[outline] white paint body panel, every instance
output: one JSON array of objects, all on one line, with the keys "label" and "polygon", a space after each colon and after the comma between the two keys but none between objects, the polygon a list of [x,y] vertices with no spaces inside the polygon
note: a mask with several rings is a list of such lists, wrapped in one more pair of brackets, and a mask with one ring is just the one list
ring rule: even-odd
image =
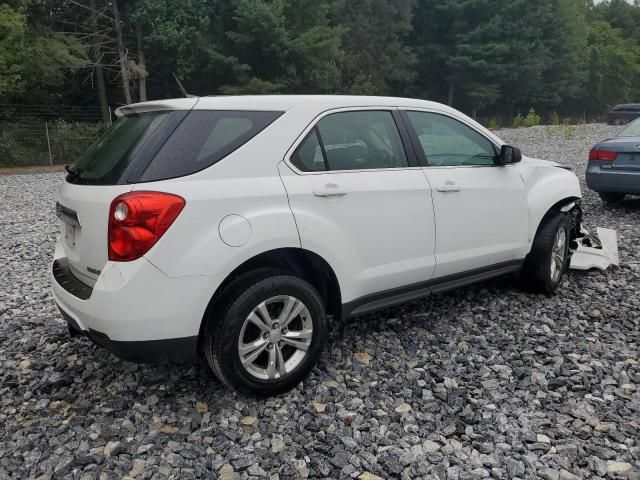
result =
[{"label": "white paint body panel", "polygon": [[[437,229],[436,244],[436,266],[435,277],[441,277],[513,260],[522,259],[528,251],[528,225],[527,202],[525,187],[516,164],[502,167],[428,167],[423,169],[433,188],[433,199]],[[437,191],[440,186],[454,186],[454,189],[447,191]]]},{"label": "white paint body panel", "polygon": [[[303,248],[323,257],[336,273],[344,303],[363,296],[507,260],[525,258],[542,217],[556,202],[581,196],[576,175],[546,162],[529,159],[508,167],[466,168],[414,168],[303,174],[292,169],[288,156],[321,115],[336,109],[385,108],[413,108],[445,113],[467,123],[500,147],[503,142],[491,132],[450,107],[426,101],[398,98],[338,96],[252,96],[244,97],[210,97],[153,102],[131,106],[139,111],[158,109],[278,110],[286,112],[266,129],[218,163],[195,174],[175,179],[138,184],[101,187],[63,184],[58,197],[63,205],[77,211],[83,227],[77,252],[65,246],[64,234],[56,250],[56,258],[67,257],[78,271],[91,267],[103,273],[79,278],[95,286],[90,300],[81,301],[53,282],[54,297],[82,327],[105,332],[114,340],[138,340],[165,339],[197,335],[207,304],[223,280],[240,265],[259,254],[279,248]],[[110,203],[116,196],[132,189],[162,191],[182,196],[187,204],[168,231],[143,258],[129,263],[107,262],[107,217]],[[316,197],[312,191],[329,183],[345,187],[347,195],[335,197]],[[431,191],[437,185],[451,180],[464,188],[458,193]],[[224,218],[245,218],[250,228],[249,236],[244,222],[225,225]]]},{"label": "white paint body panel", "polygon": [[617,234],[615,230],[605,228],[597,227],[595,237],[587,233],[588,236],[578,238],[578,247],[571,259],[570,268],[578,270],[587,270],[595,268],[602,270],[606,270],[610,265],[619,266],[619,255],[617,238]]},{"label": "white paint body panel", "polygon": [[[330,172],[299,176],[283,163],[280,170],[299,231],[302,247],[317,253],[332,266],[340,283],[343,303],[369,294],[431,279],[435,266],[435,227],[429,185],[419,169],[391,169],[354,172]],[[331,197],[317,197],[312,192],[329,184],[337,185],[345,189],[346,195]]]}]

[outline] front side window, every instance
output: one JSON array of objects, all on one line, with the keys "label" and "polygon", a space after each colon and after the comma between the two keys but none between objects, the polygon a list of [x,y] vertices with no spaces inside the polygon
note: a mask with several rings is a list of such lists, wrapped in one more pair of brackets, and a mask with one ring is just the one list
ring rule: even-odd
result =
[{"label": "front side window", "polygon": [[450,117],[435,113],[412,111],[408,111],[407,116],[411,126],[414,130],[421,146],[428,166],[489,166],[494,165],[496,153],[493,145],[488,139],[464,124]]},{"label": "front side window", "polygon": [[322,118],[296,150],[290,161],[301,171],[348,170],[401,168],[409,166],[400,135],[391,112],[387,111],[350,111],[330,114]]}]

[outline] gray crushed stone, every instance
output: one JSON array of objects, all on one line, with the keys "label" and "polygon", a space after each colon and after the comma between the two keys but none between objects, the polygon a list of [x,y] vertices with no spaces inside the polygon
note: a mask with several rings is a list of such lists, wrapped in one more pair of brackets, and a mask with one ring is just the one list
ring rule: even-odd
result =
[{"label": "gray crushed stone", "polygon": [[[194,365],[140,366],[123,362],[84,339],[70,338],[49,293],[48,272],[57,231],[53,211],[55,192],[62,179],[61,173],[0,177],[0,478],[83,479],[246,478],[433,478],[458,480],[487,478],[560,479],[585,478],[640,479],[640,198],[629,198],[617,207],[606,207],[584,186],[585,224],[617,229],[622,265],[607,272],[574,272],[565,279],[559,294],[552,297],[523,293],[508,277],[333,325],[327,355],[302,386],[280,397],[261,401],[240,396],[222,387],[202,360]],[[538,127],[498,132],[507,141],[521,147],[525,154],[571,165],[582,179],[589,147],[615,130],[603,124],[572,127]]]}]

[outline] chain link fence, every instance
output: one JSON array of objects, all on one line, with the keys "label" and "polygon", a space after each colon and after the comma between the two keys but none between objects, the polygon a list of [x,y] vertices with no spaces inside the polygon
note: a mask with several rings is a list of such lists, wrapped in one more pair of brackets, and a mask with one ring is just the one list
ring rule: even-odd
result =
[{"label": "chain link fence", "polygon": [[97,140],[107,127],[102,121],[99,109],[92,107],[62,106],[48,107],[24,105],[0,104],[0,167],[23,167],[43,165],[68,164],[72,163]]}]

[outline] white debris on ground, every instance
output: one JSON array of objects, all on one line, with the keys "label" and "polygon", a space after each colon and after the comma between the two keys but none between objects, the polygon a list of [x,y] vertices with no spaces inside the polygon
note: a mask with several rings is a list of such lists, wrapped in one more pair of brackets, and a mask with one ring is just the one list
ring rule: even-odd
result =
[{"label": "white debris on ground", "polygon": [[615,230],[605,228],[597,227],[596,236],[583,229],[580,237],[577,238],[578,247],[571,257],[570,268],[576,270],[589,270],[595,268],[602,270],[606,270],[610,265],[619,266],[619,257],[617,235]]}]

